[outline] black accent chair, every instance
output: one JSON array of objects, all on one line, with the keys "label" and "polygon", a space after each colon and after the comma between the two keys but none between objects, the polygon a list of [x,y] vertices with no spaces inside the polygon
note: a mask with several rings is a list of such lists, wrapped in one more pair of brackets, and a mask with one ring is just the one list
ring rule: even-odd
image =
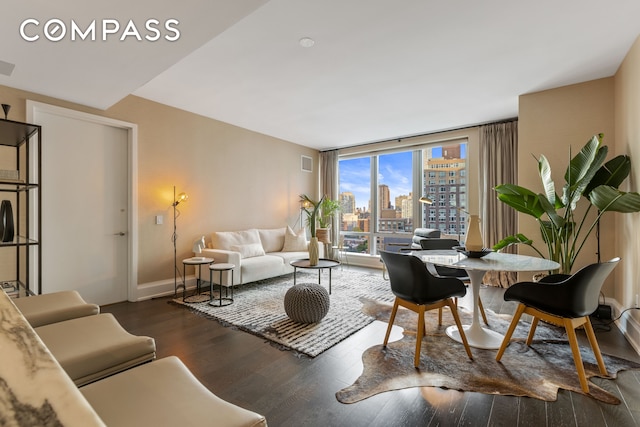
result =
[{"label": "black accent chair", "polygon": [[[600,374],[607,376],[607,371],[589,317],[597,308],[600,291],[605,280],[618,263],[621,258],[615,258],[607,262],[592,264],[581,269],[572,275],[553,275],[538,283],[530,282],[521,282],[513,285],[505,291],[504,297],[505,301],[518,301],[519,305],[496,357],[497,362],[501,359],[520,318],[523,313],[533,316],[532,322],[526,343],[531,344],[539,319],[550,323],[563,325],[566,331],[582,389],[585,393],[589,393],[589,387],[581,357],[576,335],[575,329],[583,325],[599,367]],[[555,283],[551,282],[558,279],[562,281]]]},{"label": "black accent chair", "polygon": [[458,315],[457,308],[453,301],[452,297],[463,297],[466,293],[466,288],[463,282],[456,278],[439,278],[430,274],[422,260],[414,256],[406,254],[380,251],[381,257],[387,268],[392,292],[396,297],[386,333],[383,346],[386,347],[399,305],[418,313],[414,366],[418,369],[420,361],[420,351],[425,325],[424,317],[426,311],[446,306],[450,308],[459,330],[468,358],[473,359],[467,340]]},{"label": "black accent chair", "polygon": [[438,239],[441,237],[441,231],[437,229],[423,228],[416,228],[413,232],[412,241],[410,247],[411,250],[419,250],[421,247],[421,243],[423,240]]},{"label": "black accent chair", "polygon": [[[422,250],[447,250],[452,249],[456,246],[460,246],[460,242],[454,239],[436,238],[431,238],[429,239],[424,239],[419,242]],[[431,273],[440,277],[455,277],[462,281],[469,282],[470,280],[465,270],[461,269],[456,269],[448,267],[433,265],[436,274],[430,270]],[[480,296],[478,299],[478,306],[485,325],[489,325]],[[457,307],[457,298],[454,301]],[[439,316],[441,316],[441,312],[440,310]]]}]

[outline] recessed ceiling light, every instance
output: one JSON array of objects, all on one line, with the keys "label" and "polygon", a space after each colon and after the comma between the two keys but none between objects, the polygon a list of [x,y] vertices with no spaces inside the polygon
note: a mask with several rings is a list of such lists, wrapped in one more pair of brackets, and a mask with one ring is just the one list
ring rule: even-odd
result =
[{"label": "recessed ceiling light", "polygon": [[0,74],[8,76],[10,76],[14,70],[15,64],[14,64],[0,60]]},{"label": "recessed ceiling light", "polygon": [[303,47],[308,48],[314,46],[315,42],[314,40],[308,37],[304,37],[299,40],[299,44]]}]

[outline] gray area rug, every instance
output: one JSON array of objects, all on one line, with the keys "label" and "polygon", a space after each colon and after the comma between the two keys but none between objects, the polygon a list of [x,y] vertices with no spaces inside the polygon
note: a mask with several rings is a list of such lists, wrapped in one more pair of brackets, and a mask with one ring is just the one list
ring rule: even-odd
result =
[{"label": "gray area rug", "polygon": [[[413,387],[440,387],[454,390],[480,392],[488,394],[527,396],[546,401],[556,401],[559,388],[583,394],[564,329],[540,322],[531,348],[525,344],[529,324],[521,321],[500,363],[494,360],[498,350],[485,350],[472,348],[473,361],[469,360],[462,345],[449,338],[445,333],[446,327],[455,323],[450,311],[445,309],[443,313],[443,326],[437,326],[437,310],[426,314],[426,334],[422,344],[420,368],[416,370],[413,365],[417,316],[414,312],[400,308],[394,324],[404,329],[403,338],[388,345],[386,349],[379,344],[368,349],[363,354],[363,373],[354,384],[337,392],[336,397],[341,403],[354,403],[382,392]],[[640,368],[640,364],[616,357],[602,354],[610,377],[614,379],[618,371]],[[365,301],[364,311],[380,321],[388,322],[392,306],[374,301]],[[490,328],[504,334],[511,320],[511,316],[498,315],[487,309]],[[600,375],[590,347],[581,347],[581,353],[588,378]],[[619,399],[590,381],[590,397],[611,404],[620,404]],[[459,312],[463,324],[471,322],[471,316],[468,311],[461,308]]]},{"label": "gray area rug", "polygon": [[[284,310],[284,298],[286,291],[294,284],[292,274],[240,286],[234,293],[234,303],[225,307],[213,307],[208,305],[208,301],[193,303],[184,303],[180,297],[171,302],[182,305],[208,317],[219,321],[226,326],[233,325],[239,329],[257,335],[286,348],[313,357],[318,355],[374,321],[374,317],[363,312],[361,298],[390,303],[394,298],[391,292],[389,282],[384,280],[381,273],[371,274],[346,270],[334,269],[332,273],[332,289],[329,312],[321,322],[313,324],[305,324],[297,323],[289,319]],[[318,283],[318,273],[298,270],[296,283]],[[321,286],[328,288],[328,272],[322,273]]]}]

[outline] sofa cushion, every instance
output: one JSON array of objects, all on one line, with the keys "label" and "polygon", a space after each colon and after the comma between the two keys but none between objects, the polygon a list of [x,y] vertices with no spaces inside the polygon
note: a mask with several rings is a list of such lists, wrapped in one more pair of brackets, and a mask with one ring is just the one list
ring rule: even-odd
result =
[{"label": "sofa cushion", "polygon": [[282,251],[285,252],[295,252],[304,251],[308,250],[308,243],[306,240],[306,233],[304,228],[297,233],[295,233],[288,225],[284,237],[284,245]]},{"label": "sofa cushion", "polygon": [[[248,283],[285,274],[286,270],[284,262],[282,258],[277,256],[265,255],[265,256],[243,259],[241,265],[241,279],[242,283]],[[214,275],[214,282],[217,280],[216,275]]]},{"label": "sofa cushion", "polygon": [[146,336],[136,336],[129,333],[120,325],[112,314],[104,313],[65,321],[35,328],[36,332],[61,366],[71,378],[78,387],[154,359],[156,348],[154,339]]},{"label": "sofa cushion", "polygon": [[279,252],[283,250],[286,227],[274,229],[258,229],[259,236],[262,244],[262,246],[265,252]]},{"label": "sofa cushion", "polygon": [[263,416],[223,400],[212,393],[201,383],[177,357],[170,356],[127,371],[81,388],[81,392],[105,423],[110,426],[200,426],[267,427],[267,422]]},{"label": "sofa cushion", "polygon": [[301,251],[297,252],[283,252],[273,253],[267,254],[281,258],[286,266],[289,266],[290,262],[295,260],[304,259],[308,259],[309,255],[308,251]]},{"label": "sofa cushion", "polygon": [[256,243],[261,244],[260,238],[257,229],[250,229],[250,230],[230,232],[214,232],[212,235],[212,245],[214,249],[232,250],[231,245],[240,245]]},{"label": "sofa cushion", "polygon": [[230,251],[240,252],[241,258],[250,258],[260,256],[265,256],[265,251],[260,243],[250,243],[252,244],[232,245]]},{"label": "sofa cushion", "polygon": [[101,311],[98,305],[86,303],[77,291],[71,290],[31,296],[27,298],[17,298],[13,300],[15,304],[33,328],[41,326],[81,317],[98,314]]}]

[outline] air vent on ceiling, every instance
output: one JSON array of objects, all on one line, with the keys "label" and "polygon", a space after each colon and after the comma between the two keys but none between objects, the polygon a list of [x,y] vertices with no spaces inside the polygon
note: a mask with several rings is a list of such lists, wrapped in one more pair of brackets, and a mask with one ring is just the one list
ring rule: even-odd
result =
[{"label": "air vent on ceiling", "polygon": [[15,64],[14,64],[0,60],[0,74],[3,75],[10,76],[15,68]]},{"label": "air vent on ceiling", "polygon": [[301,155],[301,167],[302,171],[307,172],[312,172],[313,168],[312,158],[307,156]]}]

